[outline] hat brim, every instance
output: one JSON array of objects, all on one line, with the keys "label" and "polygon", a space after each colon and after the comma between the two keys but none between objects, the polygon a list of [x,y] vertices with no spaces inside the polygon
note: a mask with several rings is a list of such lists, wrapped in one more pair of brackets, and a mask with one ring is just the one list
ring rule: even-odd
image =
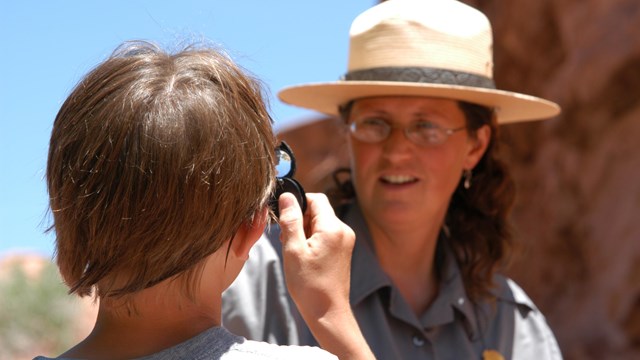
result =
[{"label": "hat brim", "polygon": [[353,100],[364,98],[384,96],[422,96],[442,98],[464,101],[495,108],[497,115],[498,123],[503,124],[523,121],[540,120],[555,116],[560,113],[560,107],[555,103],[541,98],[519,93],[500,90],[455,85],[441,84],[373,81],[337,81],[325,83],[313,83],[286,87],[278,93],[278,97],[285,103],[334,116],[338,115],[338,107]]}]

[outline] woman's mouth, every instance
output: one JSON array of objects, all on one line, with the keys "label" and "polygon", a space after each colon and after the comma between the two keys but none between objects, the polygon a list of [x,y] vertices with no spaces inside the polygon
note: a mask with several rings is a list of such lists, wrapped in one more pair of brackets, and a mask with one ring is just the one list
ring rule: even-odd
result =
[{"label": "woman's mouth", "polygon": [[386,175],[388,176],[383,176],[381,177],[381,181],[388,184],[397,185],[402,185],[416,182],[419,180],[418,179],[412,176],[406,175]]}]

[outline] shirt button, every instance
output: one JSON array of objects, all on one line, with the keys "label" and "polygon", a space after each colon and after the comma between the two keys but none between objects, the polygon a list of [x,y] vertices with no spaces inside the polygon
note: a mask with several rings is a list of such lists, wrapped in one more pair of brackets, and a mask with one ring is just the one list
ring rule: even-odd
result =
[{"label": "shirt button", "polygon": [[413,340],[413,344],[417,347],[421,347],[424,345],[425,341],[422,337],[418,335],[414,335],[412,339]]},{"label": "shirt button", "polygon": [[460,297],[458,300],[458,304],[461,306],[464,304],[465,300],[463,297]]}]

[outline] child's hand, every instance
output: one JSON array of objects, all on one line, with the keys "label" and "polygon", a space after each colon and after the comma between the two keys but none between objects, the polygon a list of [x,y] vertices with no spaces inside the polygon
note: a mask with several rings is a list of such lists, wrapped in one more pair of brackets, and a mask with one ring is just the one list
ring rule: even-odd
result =
[{"label": "child's hand", "polygon": [[336,217],[327,197],[323,194],[307,193],[308,207],[304,220],[299,205],[292,194],[286,193],[279,198],[281,237],[283,248],[285,278],[290,292],[303,317],[320,317],[331,311],[342,310],[345,306],[349,311],[350,266],[355,237],[353,230]]}]

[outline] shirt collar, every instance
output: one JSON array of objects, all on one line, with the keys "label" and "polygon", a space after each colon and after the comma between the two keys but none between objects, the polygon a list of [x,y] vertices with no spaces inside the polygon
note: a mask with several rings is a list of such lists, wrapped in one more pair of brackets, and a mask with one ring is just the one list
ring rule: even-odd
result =
[{"label": "shirt collar", "polygon": [[461,317],[465,329],[470,339],[474,339],[479,335],[477,319],[474,306],[467,295],[461,273],[455,257],[453,251],[448,244],[446,236],[442,235],[439,240],[439,248],[435,255],[441,257],[442,264],[441,271],[441,280],[438,294],[429,308],[421,317],[421,322],[427,327],[433,327],[456,321],[456,317]]},{"label": "shirt collar", "polygon": [[347,207],[342,220],[352,228],[356,236],[356,240],[353,251],[352,258],[350,301],[352,305],[358,304],[368,296],[379,289],[386,287],[392,287],[392,283],[386,274],[379,265],[372,246],[370,233],[360,210],[356,203]]},{"label": "shirt collar", "polygon": [[[350,300],[353,307],[375,292],[385,288],[389,289],[391,296],[388,306],[389,312],[411,323],[408,318],[411,317],[415,318],[405,302],[399,299],[400,295],[390,279],[379,265],[372,246],[370,233],[358,205],[355,203],[347,206],[341,219],[354,230],[356,237],[352,258],[351,287]],[[426,329],[455,321],[457,316],[461,316],[469,338],[474,339],[479,335],[478,324],[473,306],[466,293],[459,268],[452,250],[446,243],[446,238],[442,235],[439,241],[444,245],[438,255],[443,257],[442,279],[437,297],[422,316],[417,318],[423,329]]]}]

